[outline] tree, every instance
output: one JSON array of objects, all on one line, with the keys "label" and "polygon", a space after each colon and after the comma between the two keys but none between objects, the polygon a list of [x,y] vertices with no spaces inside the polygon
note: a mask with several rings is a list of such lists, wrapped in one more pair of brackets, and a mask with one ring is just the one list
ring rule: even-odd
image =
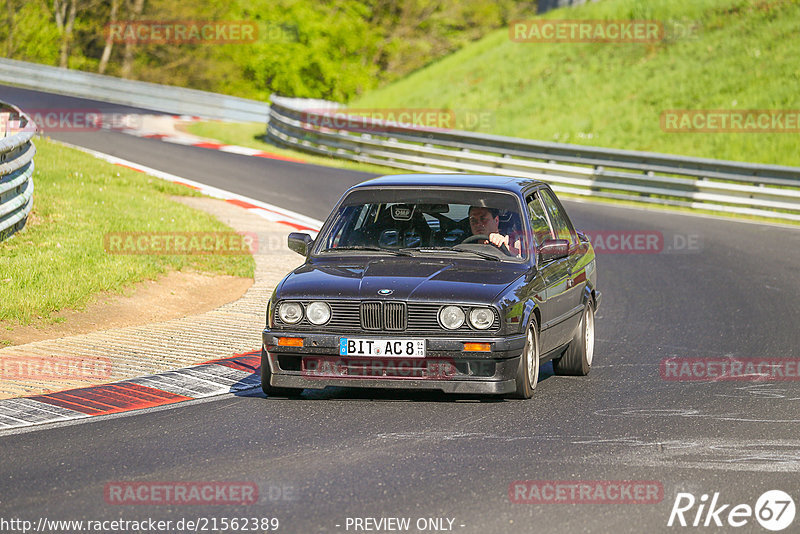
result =
[{"label": "tree", "polygon": [[7,12],[6,18],[7,22],[6,50],[5,53],[6,57],[12,57],[14,50],[14,26],[15,22],[14,18],[15,8],[15,2],[12,0],[6,0]]},{"label": "tree", "polygon": [[59,66],[63,68],[67,68],[76,14],[77,14],[77,0],[53,0],[53,8],[57,27],[61,35],[61,41]]},{"label": "tree", "polygon": [[[132,73],[134,57],[134,44],[131,40],[126,40],[124,50],[121,71],[120,71],[122,78],[130,78]],[[131,21],[138,20],[143,12],[145,0],[126,0],[126,4],[129,12]]]},{"label": "tree", "polygon": [[117,21],[117,15],[119,4],[119,0],[111,0],[111,7],[109,19],[109,26],[106,31],[106,37],[105,44],[98,68],[98,73],[104,74],[106,70],[113,48],[113,37],[109,27]]}]

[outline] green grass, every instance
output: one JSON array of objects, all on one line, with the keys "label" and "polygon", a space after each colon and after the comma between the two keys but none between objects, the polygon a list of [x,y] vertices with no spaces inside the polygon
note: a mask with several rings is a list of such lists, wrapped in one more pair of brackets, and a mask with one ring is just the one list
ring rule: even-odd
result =
[{"label": "green grass", "polygon": [[660,113],[672,109],[800,109],[800,62],[800,41],[797,37],[797,22],[800,18],[800,0],[606,0],[578,7],[550,12],[544,18],[585,19],[653,19],[699,25],[695,36],[647,44],[578,43],[512,43],[507,30],[501,30],[397,82],[369,93],[349,105],[355,108],[439,108],[489,113],[489,125],[479,131],[540,140],[773,164],[800,165],[796,133],[668,133],[661,130]]},{"label": "green grass", "polygon": [[40,319],[48,320],[52,313],[65,309],[82,309],[100,292],[121,293],[135,282],[156,277],[169,271],[187,269],[246,277],[253,277],[254,261],[250,255],[178,255],[160,256],[107,254],[104,248],[104,234],[111,232],[232,231],[212,216],[169,199],[169,195],[198,196],[191,189],[104,162],[79,151],[37,137],[34,206],[26,229],[0,244],[0,320],[8,325],[27,324]]},{"label": "green grass", "polygon": [[242,146],[261,150],[275,154],[302,160],[307,163],[364,172],[382,174],[391,174],[397,171],[390,168],[311,154],[276,146],[263,140],[266,129],[265,124],[256,122],[248,123],[213,121],[199,121],[188,124],[185,129],[190,134],[218,141],[225,144]]}]

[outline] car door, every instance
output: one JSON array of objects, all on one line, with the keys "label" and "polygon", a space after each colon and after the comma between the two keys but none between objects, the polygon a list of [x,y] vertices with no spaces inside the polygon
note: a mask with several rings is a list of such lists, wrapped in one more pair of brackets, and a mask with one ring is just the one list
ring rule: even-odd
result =
[{"label": "car door", "polygon": [[[556,348],[564,343],[563,318],[572,307],[568,301],[569,267],[568,257],[542,263],[537,256],[538,275],[542,278],[543,291],[538,294],[539,299],[544,301],[540,308],[541,321],[540,328],[540,336],[541,352],[545,353]],[[538,190],[526,196],[527,212],[531,227],[534,244],[533,249],[538,257],[538,249],[546,239],[557,239],[557,233],[541,199],[540,191]]]},{"label": "car door", "polygon": [[577,235],[563,207],[549,188],[542,188],[540,192],[541,198],[549,216],[555,232],[558,239],[564,239],[569,241],[569,255],[563,259],[567,273],[566,286],[564,290],[561,323],[559,330],[562,342],[568,342],[572,337],[579,324],[583,307],[583,297],[586,280],[585,266],[580,260],[583,248]]}]

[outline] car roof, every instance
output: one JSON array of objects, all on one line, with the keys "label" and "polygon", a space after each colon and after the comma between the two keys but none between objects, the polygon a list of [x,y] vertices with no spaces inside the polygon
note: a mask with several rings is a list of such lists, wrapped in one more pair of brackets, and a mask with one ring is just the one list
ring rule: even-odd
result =
[{"label": "car roof", "polygon": [[358,189],[364,187],[389,186],[438,187],[474,187],[518,192],[530,185],[540,185],[544,183],[531,179],[507,176],[466,174],[400,174],[382,176],[358,184],[350,189]]}]

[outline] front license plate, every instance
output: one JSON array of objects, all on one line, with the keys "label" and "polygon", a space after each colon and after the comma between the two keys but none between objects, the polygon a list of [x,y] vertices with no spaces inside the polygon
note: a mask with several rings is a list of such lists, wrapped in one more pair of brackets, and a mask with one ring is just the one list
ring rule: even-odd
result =
[{"label": "front license plate", "polygon": [[426,343],[424,339],[417,339],[413,340],[403,339],[368,339],[340,338],[340,356],[378,356],[383,357],[390,356],[420,358],[425,358]]}]

